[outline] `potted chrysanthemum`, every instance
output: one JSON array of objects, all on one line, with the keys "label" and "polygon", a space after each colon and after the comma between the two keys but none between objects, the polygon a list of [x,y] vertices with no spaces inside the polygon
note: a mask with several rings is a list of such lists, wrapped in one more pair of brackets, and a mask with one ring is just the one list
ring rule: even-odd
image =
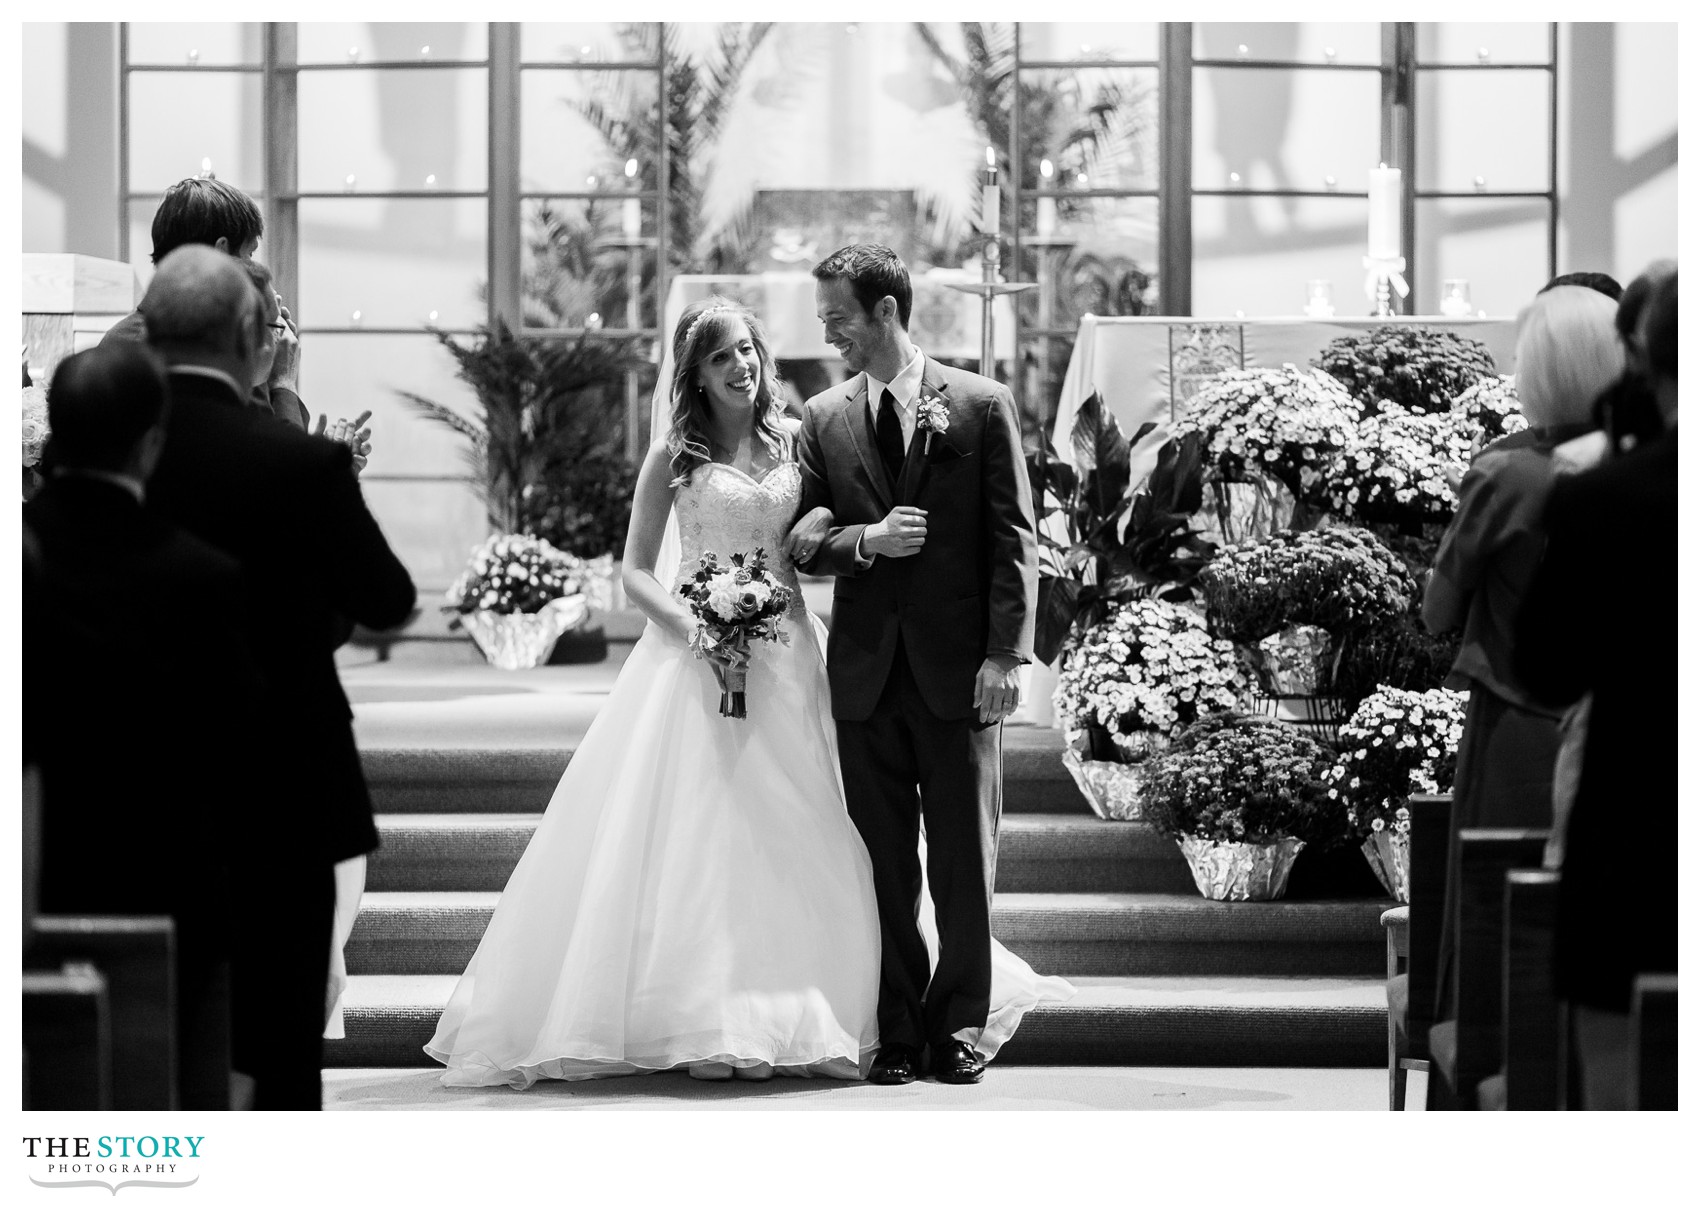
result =
[{"label": "potted chrysanthemum", "polygon": [[1338,759],[1327,774],[1328,797],[1344,806],[1349,829],[1361,842],[1365,857],[1388,892],[1403,901],[1409,901],[1409,799],[1415,794],[1439,794],[1451,791],[1465,712],[1466,696],[1446,689],[1412,691],[1383,686],[1363,700],[1340,731]]},{"label": "potted chrysanthemum", "polygon": [[1086,631],[1065,655],[1053,701],[1069,742],[1063,758],[1095,812],[1107,819],[1136,819],[1139,813],[1139,781],[1142,762],[1166,749],[1174,734],[1208,713],[1244,708],[1249,682],[1231,642],[1212,638],[1196,612],[1156,599],[1139,599],[1121,605],[1102,622]]},{"label": "potted chrysanthemum", "polygon": [[1335,518],[1367,524],[1384,524],[1413,535],[1444,528],[1457,508],[1457,494],[1448,481],[1448,472],[1471,461],[1471,438],[1463,432],[1450,413],[1418,413],[1387,403],[1378,414],[1364,418],[1348,446],[1328,461],[1322,473],[1327,502]]},{"label": "potted chrysanthemum", "polygon": [[1320,372],[1287,364],[1281,367],[1226,371],[1204,381],[1177,427],[1177,435],[1196,432],[1203,436],[1206,473],[1205,515],[1212,521],[1211,534],[1226,541],[1266,535],[1289,525],[1297,507],[1316,508],[1323,504],[1321,470],[1324,464],[1351,442],[1359,413],[1339,382]]},{"label": "potted chrysanthemum", "polygon": [[1145,793],[1145,819],[1177,842],[1203,895],[1217,900],[1267,900],[1282,897],[1296,856],[1307,844],[1332,841],[1345,830],[1338,807],[1327,798],[1326,782],[1334,751],[1300,728],[1264,718],[1230,713],[1204,718],[1181,733],[1169,751],[1149,763]]},{"label": "potted chrysanthemum", "polygon": [[46,443],[50,435],[46,391],[40,385],[22,388],[22,492],[25,500],[29,500],[40,486],[42,478],[40,465]]},{"label": "potted chrysanthemum", "polygon": [[1496,375],[1482,379],[1455,398],[1449,411],[1460,436],[1468,442],[1485,445],[1501,438],[1528,428],[1528,423],[1522,412],[1514,375]]},{"label": "potted chrysanthemum", "polygon": [[1363,333],[1341,335],[1326,346],[1312,363],[1341,383],[1368,417],[1379,413],[1388,402],[1409,411],[1444,414],[1460,392],[1497,373],[1492,353],[1482,342],[1449,330],[1418,325],[1383,324]]},{"label": "potted chrysanthemum", "polygon": [[563,633],[583,622],[591,608],[584,591],[584,562],[557,550],[548,542],[525,534],[492,535],[473,552],[467,568],[447,592],[443,611],[457,616],[450,624],[464,627],[492,665],[509,670],[534,667],[546,658]]},{"label": "potted chrysanthemum", "polygon": [[1314,724],[1325,730],[1339,719],[1340,707],[1333,699],[1332,674],[1344,642],[1408,610],[1413,587],[1402,561],[1370,532],[1356,527],[1332,527],[1313,531],[1287,531],[1226,547],[1200,574],[1199,584],[1212,634],[1248,647],[1260,675],[1259,707],[1270,714]]}]

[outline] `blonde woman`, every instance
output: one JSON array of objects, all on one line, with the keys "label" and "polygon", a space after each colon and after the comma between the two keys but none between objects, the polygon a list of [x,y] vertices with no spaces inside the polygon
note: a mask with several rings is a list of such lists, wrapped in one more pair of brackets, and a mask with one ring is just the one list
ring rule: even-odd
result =
[{"label": "blonde woman", "polygon": [[[1432,632],[1463,629],[1462,643],[1446,685],[1470,694],[1453,795],[1453,840],[1448,883],[1457,872],[1457,830],[1475,827],[1548,827],[1552,822],[1552,784],[1562,708],[1530,693],[1512,670],[1513,623],[1545,546],[1541,520],[1554,475],[1554,448],[1594,429],[1594,402],[1622,373],[1625,357],[1614,326],[1616,307],[1608,297],[1583,286],[1562,286],[1539,295],[1523,315],[1516,352],[1517,393],[1532,432],[1525,442],[1487,450],[1475,460],[1460,485],[1458,509],[1439,549],[1423,600],[1424,622]],[[1450,1018],[1450,944],[1454,894],[1449,891],[1442,937],[1441,1018]]]}]

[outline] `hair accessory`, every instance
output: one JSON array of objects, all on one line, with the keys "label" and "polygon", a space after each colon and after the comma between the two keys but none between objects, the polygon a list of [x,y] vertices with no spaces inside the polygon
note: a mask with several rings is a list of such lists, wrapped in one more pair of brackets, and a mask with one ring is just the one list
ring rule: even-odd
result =
[{"label": "hair accessory", "polygon": [[688,349],[702,323],[711,315],[736,311],[732,305],[719,304],[704,309],[692,321],[686,332],[683,348]]}]

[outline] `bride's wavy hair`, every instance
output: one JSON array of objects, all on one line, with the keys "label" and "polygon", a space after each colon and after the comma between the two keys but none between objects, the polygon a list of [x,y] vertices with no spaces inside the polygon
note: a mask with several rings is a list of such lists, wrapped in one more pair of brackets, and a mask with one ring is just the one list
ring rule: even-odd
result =
[{"label": "bride's wavy hair", "polygon": [[673,338],[674,371],[671,384],[671,419],[666,439],[675,485],[687,483],[694,468],[712,460],[708,437],[709,402],[695,375],[700,362],[724,343],[735,320],[745,323],[759,359],[754,432],[776,461],[787,461],[791,456],[790,437],[780,421],[786,411],[776,367],[761,323],[751,311],[723,296],[711,296],[688,306],[679,318]]}]

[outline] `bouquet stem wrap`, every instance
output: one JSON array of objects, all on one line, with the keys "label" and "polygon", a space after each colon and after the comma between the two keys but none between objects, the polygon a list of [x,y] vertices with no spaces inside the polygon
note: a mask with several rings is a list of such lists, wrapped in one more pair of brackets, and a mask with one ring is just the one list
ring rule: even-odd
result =
[{"label": "bouquet stem wrap", "polygon": [[722,716],[739,719],[747,718],[746,688],[747,684],[747,662],[750,654],[747,643],[734,649],[742,660],[728,667],[716,666],[717,678],[723,690],[719,709]]}]

